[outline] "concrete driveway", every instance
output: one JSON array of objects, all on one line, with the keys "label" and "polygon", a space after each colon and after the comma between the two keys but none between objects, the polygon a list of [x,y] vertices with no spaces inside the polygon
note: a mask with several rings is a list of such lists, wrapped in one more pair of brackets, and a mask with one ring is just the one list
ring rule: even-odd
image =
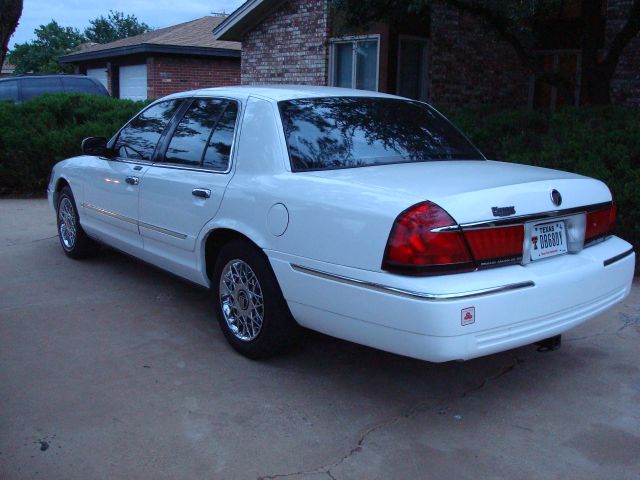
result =
[{"label": "concrete driveway", "polygon": [[631,296],[616,309],[567,334],[561,351],[540,354],[532,346],[464,363],[431,364],[396,356],[311,333],[291,355],[264,362],[249,361],[230,350],[214,320],[208,292],[110,250],[91,260],[79,262],[64,257],[55,234],[54,215],[43,200],[1,200],[0,209],[0,479],[255,479],[259,478],[332,479],[636,479],[640,478],[640,288],[636,285]]}]

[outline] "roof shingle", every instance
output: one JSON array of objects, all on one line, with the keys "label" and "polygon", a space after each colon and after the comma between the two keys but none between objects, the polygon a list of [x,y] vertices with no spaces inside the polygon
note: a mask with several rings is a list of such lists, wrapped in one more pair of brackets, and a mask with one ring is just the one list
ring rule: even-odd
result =
[{"label": "roof shingle", "polygon": [[206,16],[195,20],[164,28],[155,30],[135,36],[122,39],[105,44],[98,44],[82,49],[82,53],[95,52],[123,47],[127,47],[146,44],[153,45],[162,45],[211,48],[234,50],[240,50],[242,45],[238,42],[215,40],[211,31],[227,17],[215,16]]}]

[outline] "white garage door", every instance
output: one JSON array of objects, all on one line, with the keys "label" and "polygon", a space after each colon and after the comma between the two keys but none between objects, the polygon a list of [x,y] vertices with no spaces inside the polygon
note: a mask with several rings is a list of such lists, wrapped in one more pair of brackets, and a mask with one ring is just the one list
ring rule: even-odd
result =
[{"label": "white garage door", "polygon": [[107,71],[106,67],[101,68],[87,69],[86,75],[96,79],[101,82],[108,91],[108,86]]},{"label": "white garage door", "polygon": [[130,66],[119,66],[119,82],[120,98],[136,100],[143,100],[147,99],[147,65],[134,65]]}]

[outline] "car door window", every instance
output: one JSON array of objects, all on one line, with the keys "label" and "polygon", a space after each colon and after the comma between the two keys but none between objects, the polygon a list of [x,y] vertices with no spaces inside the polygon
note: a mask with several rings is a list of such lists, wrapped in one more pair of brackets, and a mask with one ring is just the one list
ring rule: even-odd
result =
[{"label": "car door window", "polygon": [[195,99],[176,128],[165,155],[165,162],[175,164],[194,166],[201,166],[202,157],[212,131],[216,125],[228,102],[222,99]]},{"label": "car door window", "polygon": [[39,78],[25,78],[21,79],[22,101],[27,100],[43,94],[58,93],[64,92],[63,86],[59,77],[43,77]]},{"label": "car door window", "polygon": [[178,99],[158,103],[145,110],[135,118],[121,131],[115,144],[114,148],[118,155],[123,158],[128,158],[136,160],[151,160],[157,144],[164,131],[181,103]]},{"label": "car door window", "polygon": [[5,100],[17,101],[18,93],[18,88],[16,80],[10,80],[6,81],[0,82],[0,101]]},{"label": "car door window", "polygon": [[224,171],[228,168],[231,149],[238,110],[238,106],[236,102],[229,102],[223,114],[215,128],[209,140],[207,148],[204,157],[203,166],[215,170]]}]

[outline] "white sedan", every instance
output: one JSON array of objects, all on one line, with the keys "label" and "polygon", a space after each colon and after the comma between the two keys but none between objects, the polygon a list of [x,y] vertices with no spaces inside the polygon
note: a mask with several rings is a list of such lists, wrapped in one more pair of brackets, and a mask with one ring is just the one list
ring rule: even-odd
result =
[{"label": "white sedan", "polygon": [[454,127],[429,105],[394,96],[348,89],[288,86],[214,88],[175,94],[153,102],[108,140],[95,137],[83,140],[83,155],[62,161],[54,167],[48,189],[49,200],[56,213],[60,240],[65,253],[72,258],[86,257],[102,242],[212,290],[222,331],[235,350],[254,359],[285,351],[294,342],[301,326],[372,347],[430,361],[464,360],[544,340],[547,346],[556,346],[559,335],[621,301],[630,290],[636,260],[631,244],[613,235],[615,208],[609,188],[600,181],[565,172],[488,160]]}]

